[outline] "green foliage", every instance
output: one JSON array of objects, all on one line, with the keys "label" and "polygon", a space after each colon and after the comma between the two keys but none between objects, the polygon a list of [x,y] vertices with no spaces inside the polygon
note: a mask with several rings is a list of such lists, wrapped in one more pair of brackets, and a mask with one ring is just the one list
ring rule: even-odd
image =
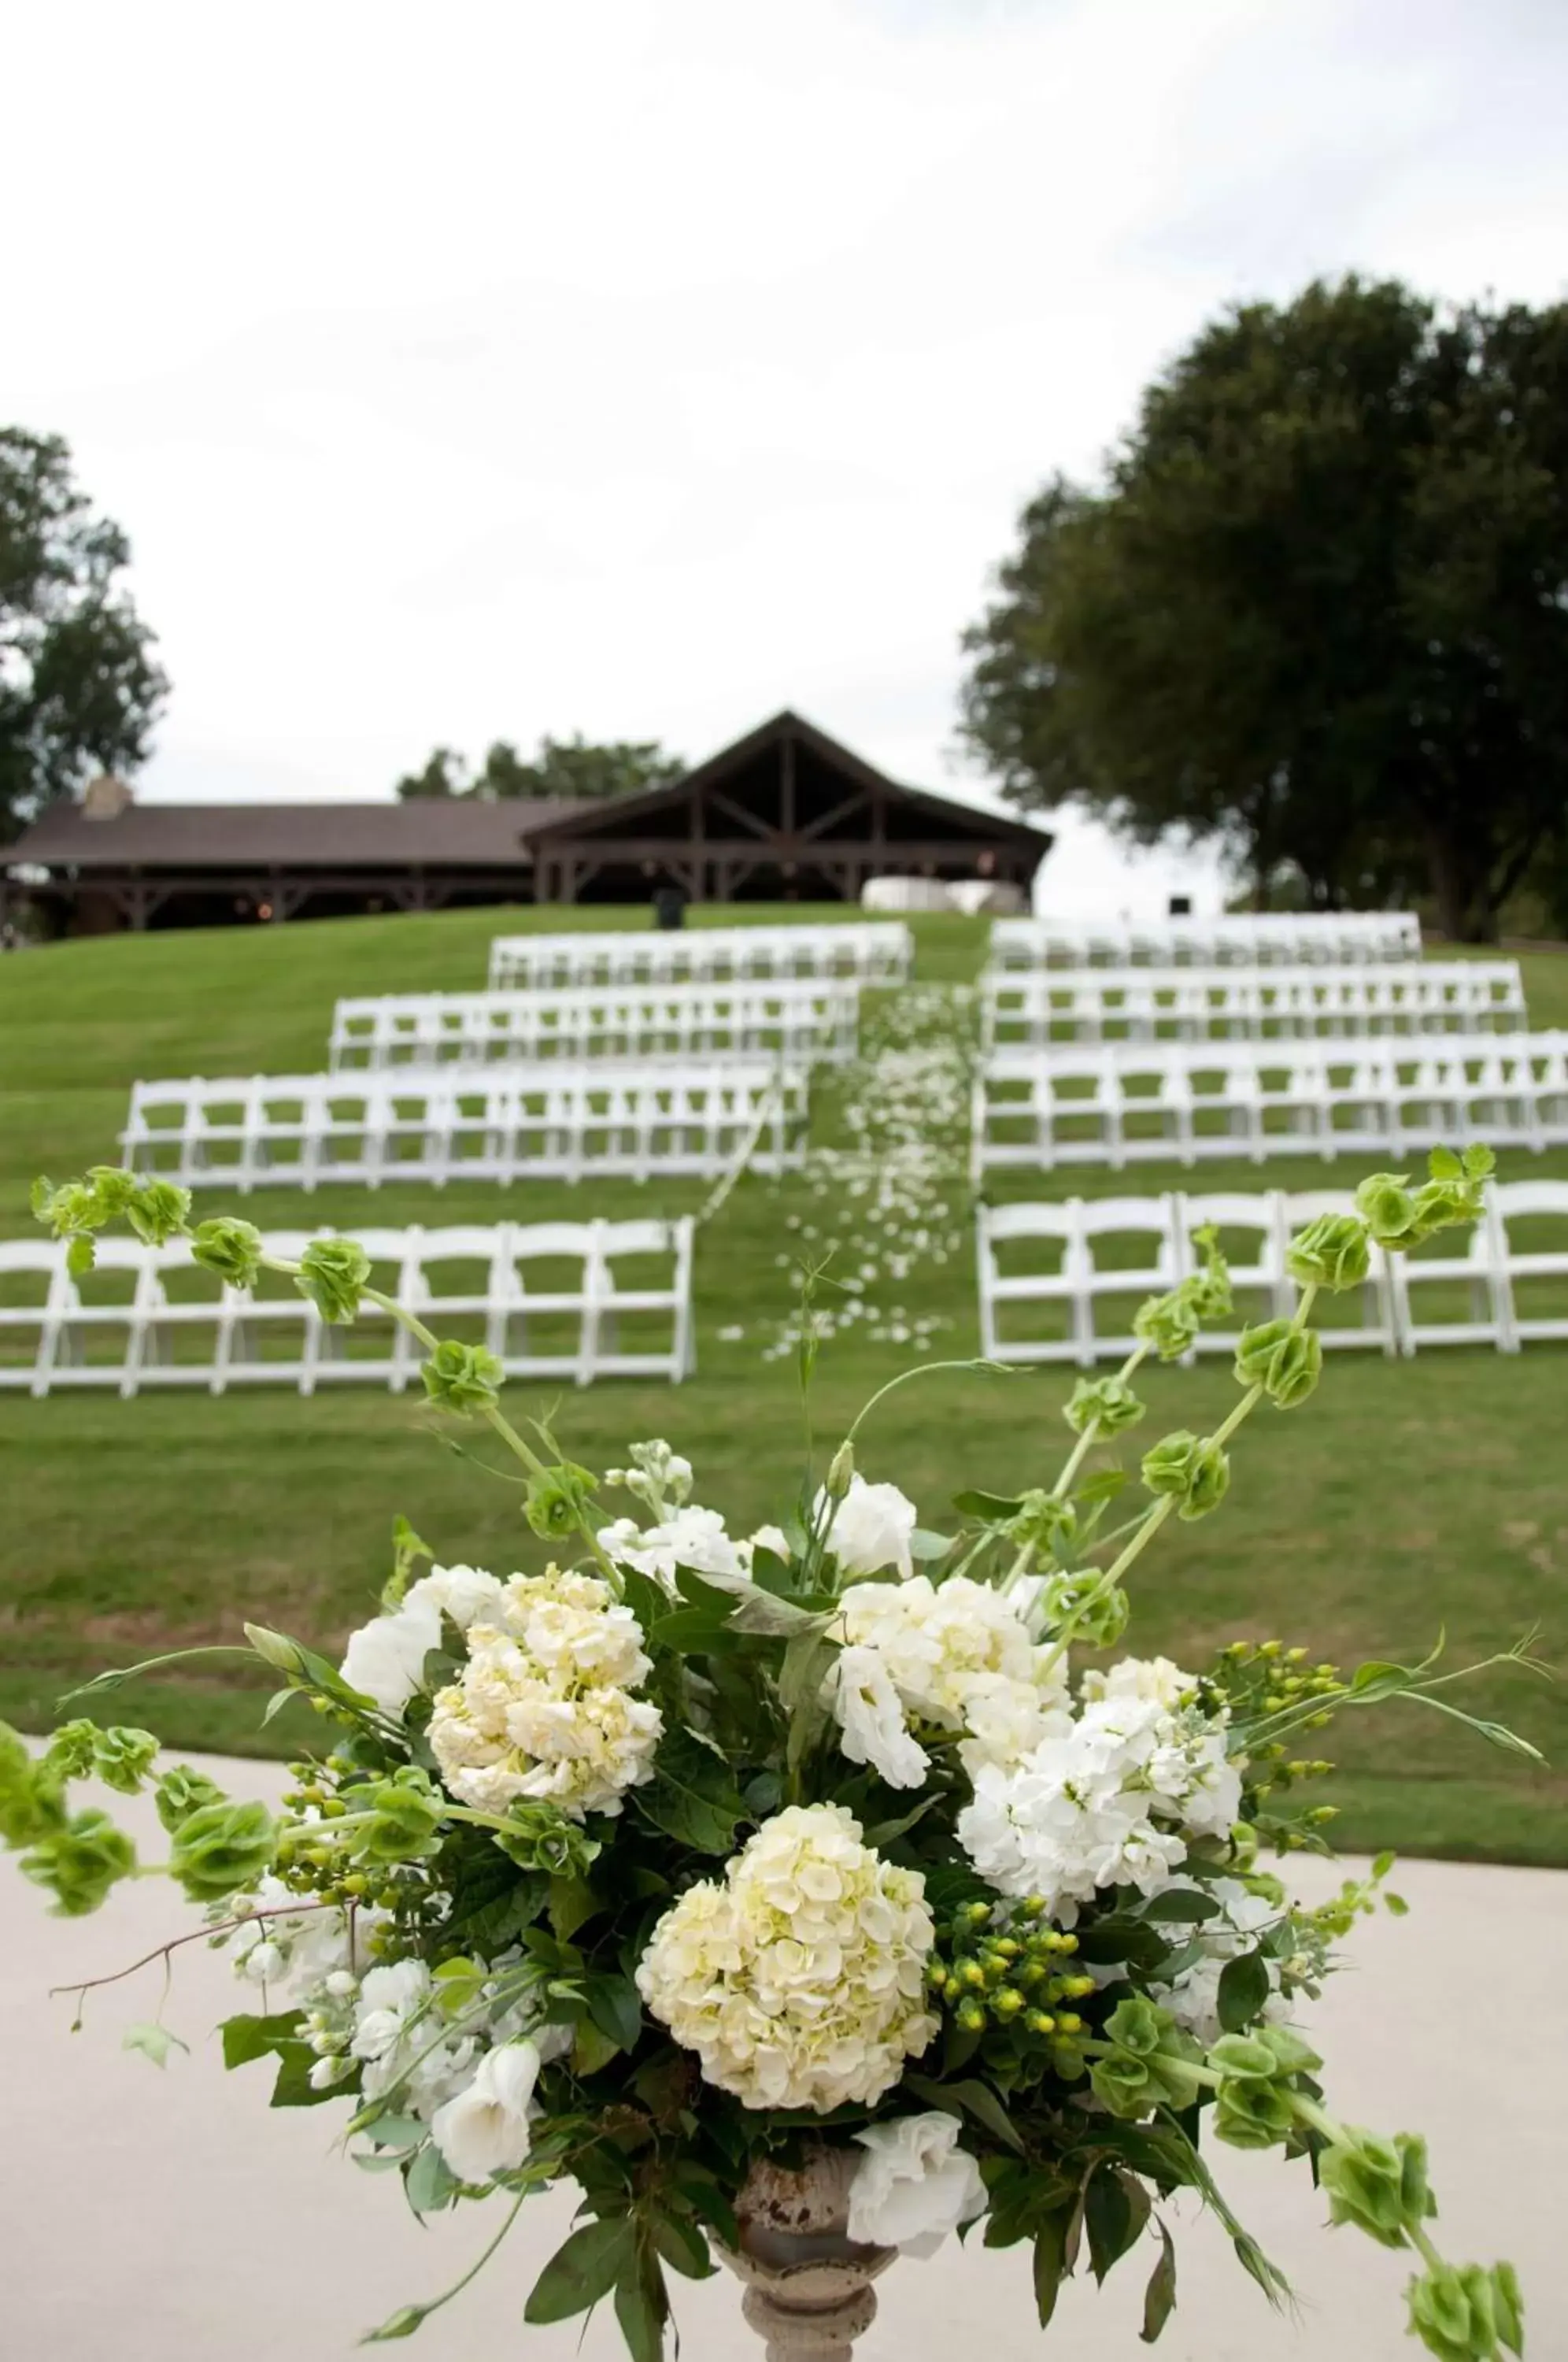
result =
[{"label": "green foliage", "polygon": [[0,428],[0,844],[50,800],[80,789],[94,772],[132,770],[144,760],[169,684],[151,654],[155,637],[138,617],[122,580],[131,550],[121,528],[95,512],[72,478],[70,448],[62,437]]},{"label": "green foliage", "polygon": [[1568,305],[1442,308],[1394,281],[1314,282],[1288,304],[1245,304],[1207,327],[1145,394],[1102,494],[1055,480],[1027,508],[995,602],[967,636],[965,734],[1015,802],[1048,808],[1083,798],[1144,842],[1177,827],[1242,841],[1260,893],[1288,877],[1313,905],[1404,899],[1425,882],[1451,937],[1481,936],[1530,867],[1562,866],[1568,835],[1568,615],[1540,593],[1568,572]]},{"label": "green foliage", "polygon": [[688,1729],[678,1727],[667,1729],[655,1757],[656,1775],[652,1783],[632,1792],[635,1809],[646,1821],[701,1854],[727,1855],[734,1848],[736,1825],[745,1816],[745,1807],[723,1755]]},{"label": "green foliage", "polygon": [[471,772],[463,756],[450,748],[437,747],[422,770],[399,779],[396,790],[401,800],[462,798],[488,801],[523,798],[576,801],[636,793],[682,778],[688,767],[654,742],[590,742],[578,734],[569,740],[543,737],[533,759],[520,758],[514,746],[505,741],[493,742],[478,771]]}]

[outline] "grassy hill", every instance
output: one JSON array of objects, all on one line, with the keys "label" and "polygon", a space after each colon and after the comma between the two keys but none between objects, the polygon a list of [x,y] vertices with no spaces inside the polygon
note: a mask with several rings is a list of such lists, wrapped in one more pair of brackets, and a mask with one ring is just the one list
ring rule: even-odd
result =
[{"label": "grassy hill", "polygon": [[[439,1439],[413,1401],[350,1391],[303,1402],[293,1395],[0,1397],[0,1714],[38,1726],[61,1686],[103,1664],[230,1635],[248,1617],[332,1642],[365,1613],[382,1577],[391,1518],[400,1510],[447,1556],[507,1567],[538,1553],[518,1519],[514,1489]],[[1239,1632],[1303,1640],[1317,1656],[1422,1654],[1441,1625],[1457,1665],[1544,1621],[1548,1654],[1568,1617],[1568,1353],[1540,1347],[1523,1356],[1436,1351],[1408,1363],[1332,1356],[1321,1392],[1298,1414],[1257,1416],[1242,1434],[1225,1509],[1151,1552],[1137,1590],[1137,1645],[1192,1659]],[[29,1180],[111,1157],[134,1076],[317,1069],[339,993],[481,985],[489,938],[504,927],[642,922],[641,912],[475,912],[89,942],[0,960],[0,1237],[25,1230]],[[742,1531],[776,1509],[800,1475],[802,1422],[790,1364],[761,1360],[763,1337],[790,1308],[790,1214],[814,1216],[804,1185],[745,1180],[701,1241],[696,1272],[700,1374],[687,1387],[606,1383],[558,1402],[562,1440],[587,1465],[612,1465],[638,1436],[667,1434],[697,1463],[699,1488]],[[1333,1736],[1344,1839],[1523,1860],[1568,1861],[1568,1776],[1517,1765],[1434,1716],[1391,1709],[1350,1719]],[[956,1488],[1048,1482],[1061,1457],[1066,1373],[937,1375],[896,1396],[868,1428],[862,1464],[917,1496],[932,1526]],[[258,1193],[244,1209],[265,1225],[513,1219],[694,1208],[701,1184],[649,1184],[360,1189]],[[126,1717],[149,1719],[181,1745],[259,1746],[255,1694],[201,1665],[121,1696]],[[1073,1175],[1082,1194],[1176,1187],[1342,1186],[1353,1174],[1293,1158],[1288,1166],[1206,1165],[1197,1185],[1174,1167]],[[856,1337],[824,1353],[812,1403],[816,1430],[831,1439],[907,1355]],[[977,1350],[973,1268],[966,1253],[890,1291],[907,1314],[944,1319],[937,1352]],[[1203,1428],[1234,1400],[1224,1366],[1154,1374],[1153,1421]],[[984,922],[917,918],[920,975],[950,980],[974,973],[983,952]],[[1563,1716],[1551,1691],[1487,1679],[1474,1691],[1563,1760]],[[1534,1022],[1568,1024],[1568,958],[1545,954],[1524,962]],[[1568,1173],[1562,1154],[1504,1159],[1505,1173]],[[753,908],[694,920],[851,915]],[[1024,1175],[1008,1194],[1041,1195],[1054,1185]],[[544,1407],[544,1389],[517,1386],[524,1408]]]}]

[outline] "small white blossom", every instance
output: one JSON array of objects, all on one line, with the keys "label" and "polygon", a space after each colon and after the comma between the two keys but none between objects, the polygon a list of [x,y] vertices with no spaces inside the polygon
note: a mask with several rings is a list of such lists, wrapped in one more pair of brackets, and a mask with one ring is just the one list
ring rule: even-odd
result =
[{"label": "small white blossom", "polygon": [[[916,1507],[891,1484],[870,1484],[856,1473],[851,1479],[848,1491],[835,1506],[826,1544],[846,1574],[865,1576],[892,1566],[905,1580],[914,1573],[910,1544],[916,1524]],[[826,1495],[819,1492],[815,1512],[820,1518],[826,1507]]]},{"label": "small white blossom", "polygon": [[653,1579],[672,1586],[678,1568],[717,1577],[738,1577],[745,1572],[739,1547],[726,1533],[721,1514],[690,1505],[676,1510],[672,1516],[651,1527],[640,1529],[634,1519],[624,1518],[599,1530],[598,1543],[616,1564],[627,1565]]},{"label": "small white blossom", "polygon": [[853,2137],[867,2151],[851,2185],[846,2229],[851,2241],[899,2248],[920,2258],[933,2256],[949,2233],[985,2211],[988,2195],[976,2159],[958,2146],[958,2120],[941,2111],[918,2115],[900,2117],[858,2130]]},{"label": "small white blossom", "polygon": [[525,2038],[491,2048],[483,2057],[470,2082],[435,2112],[431,2125],[433,2139],[450,2170],[462,2182],[477,2185],[520,2166],[529,2154],[532,2096],[542,2063],[536,2043]]},{"label": "small white blossom", "polygon": [[840,1749],[850,1762],[871,1765],[889,1785],[903,1789],[922,1786],[931,1760],[907,1730],[903,1705],[881,1655],[873,1648],[851,1646],[841,1649],[830,1678],[832,1709],[841,1727]]}]

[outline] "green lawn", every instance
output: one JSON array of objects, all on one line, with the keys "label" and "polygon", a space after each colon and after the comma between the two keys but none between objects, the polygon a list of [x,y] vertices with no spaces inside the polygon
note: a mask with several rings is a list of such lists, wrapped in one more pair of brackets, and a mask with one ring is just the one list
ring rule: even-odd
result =
[{"label": "green lawn", "polygon": [[[391,1517],[400,1510],[446,1555],[504,1566],[539,1554],[517,1519],[514,1489],[447,1448],[412,1400],[348,1391],[302,1403],[294,1395],[0,1397],[0,1713],[38,1727],[61,1686],[103,1664],[232,1634],[249,1617],[331,1643],[365,1612],[381,1578]],[[1235,1633],[1279,1634],[1336,1657],[1420,1654],[1443,1625],[1453,1663],[1488,1651],[1539,1617],[1551,1655],[1568,1582],[1568,1355],[1543,1347],[1514,1359],[1484,1350],[1432,1352],[1409,1363],[1333,1355],[1320,1393],[1299,1413],[1255,1417],[1239,1440],[1231,1496],[1221,1511],[1149,1553],[1136,1590],[1136,1641],[1193,1660]],[[24,1230],[28,1181],[110,1156],[134,1076],[317,1068],[337,993],[482,984],[488,939],[505,926],[641,921],[641,913],[492,911],[84,943],[0,961],[0,1237]],[[636,1436],[667,1432],[697,1463],[701,1490],[742,1531],[776,1508],[799,1478],[802,1428],[789,1366],[758,1359],[763,1330],[789,1308],[788,1214],[812,1208],[801,1184],[745,1181],[701,1241],[697,1270],[700,1374],[686,1387],[610,1383],[558,1401],[558,1423],[571,1451],[590,1465],[612,1464]],[[1556,1767],[1532,1772],[1433,1716],[1391,1709],[1346,1721],[1333,1736],[1345,1840],[1523,1860],[1568,1861],[1568,1779]],[[1066,1372],[934,1376],[895,1396],[869,1428],[861,1464],[904,1485],[934,1526],[955,1488],[1047,1482],[1061,1460]],[[700,1184],[382,1190],[256,1194],[245,1209],[264,1223],[483,1220],[692,1208]],[[224,1678],[221,1658],[121,1698],[181,1745],[257,1747],[256,1697]],[[1290,1163],[1074,1175],[1077,1190],[1342,1186],[1354,1169]],[[818,1430],[832,1440],[901,1354],[857,1339],[825,1354],[812,1401]],[[943,1352],[976,1351],[973,1270],[967,1256],[894,1290],[910,1311],[944,1314]],[[1155,1373],[1153,1420],[1203,1429],[1234,1398],[1227,1370]],[[1504,1712],[1560,1763],[1568,1758],[1555,1692],[1488,1679],[1471,1701]],[[917,918],[922,976],[972,974],[982,953],[984,922]],[[1568,957],[1525,961],[1534,1022],[1568,1024]],[[1560,1156],[1505,1159],[1506,1173],[1568,1173]],[[1008,1195],[1063,1194],[1043,1175],[1010,1178]],[[518,1386],[525,1409],[547,1397]]]}]

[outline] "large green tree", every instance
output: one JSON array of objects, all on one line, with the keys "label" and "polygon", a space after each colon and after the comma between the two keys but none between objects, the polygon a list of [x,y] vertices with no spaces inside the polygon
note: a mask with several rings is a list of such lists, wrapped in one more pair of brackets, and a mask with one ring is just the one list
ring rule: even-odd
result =
[{"label": "large green tree", "polygon": [[130,557],[129,545],[119,526],[97,513],[73,480],[69,448],[61,438],[0,427],[0,841],[9,837],[45,803],[80,786],[94,771],[131,768],[143,760],[168,684],[152,656],[153,635],[139,619],[121,579]]},{"label": "large green tree", "polygon": [[1264,883],[1285,868],[1322,905],[1429,891],[1445,933],[1483,939],[1525,873],[1568,854],[1568,307],[1443,310],[1396,282],[1312,284],[1290,305],[1248,304],[1211,326],[1143,395],[1136,424],[1094,491],[1056,479],[1023,512],[1019,546],[999,572],[999,597],[966,637],[964,734],[1021,805],[1086,803],[1145,842],[1177,829],[1228,842]]},{"label": "large green tree", "polygon": [[461,755],[438,747],[420,772],[406,776],[397,783],[398,797],[470,797],[487,800],[513,798],[580,800],[623,795],[661,785],[682,776],[688,767],[656,742],[591,743],[577,734],[568,741],[543,737],[532,760],[520,757],[514,745],[502,740],[492,743],[480,767],[471,772]]}]

